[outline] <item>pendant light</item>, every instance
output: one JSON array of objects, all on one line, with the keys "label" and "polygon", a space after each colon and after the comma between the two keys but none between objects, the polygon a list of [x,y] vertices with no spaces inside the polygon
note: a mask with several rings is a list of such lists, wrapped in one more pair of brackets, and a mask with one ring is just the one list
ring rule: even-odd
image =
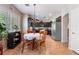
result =
[{"label": "pendant light", "polygon": [[35,19],[36,21],[35,16],[35,8],[36,4],[33,4],[34,8],[34,14],[33,25],[33,31],[35,34]]}]

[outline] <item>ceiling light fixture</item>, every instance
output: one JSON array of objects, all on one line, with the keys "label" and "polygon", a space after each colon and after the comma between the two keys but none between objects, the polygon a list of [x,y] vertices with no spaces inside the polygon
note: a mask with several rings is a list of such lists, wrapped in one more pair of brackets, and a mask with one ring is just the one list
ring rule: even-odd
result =
[{"label": "ceiling light fixture", "polygon": [[34,8],[34,14],[33,25],[33,31],[35,34],[35,19],[36,21],[35,16],[35,10],[36,12],[35,8],[36,4],[33,4]]},{"label": "ceiling light fixture", "polygon": [[35,15],[36,17],[35,12],[36,11],[35,8],[36,4],[32,4],[34,5],[34,21],[35,19]]},{"label": "ceiling light fixture", "polygon": [[25,6],[30,6],[30,4],[25,4]]}]

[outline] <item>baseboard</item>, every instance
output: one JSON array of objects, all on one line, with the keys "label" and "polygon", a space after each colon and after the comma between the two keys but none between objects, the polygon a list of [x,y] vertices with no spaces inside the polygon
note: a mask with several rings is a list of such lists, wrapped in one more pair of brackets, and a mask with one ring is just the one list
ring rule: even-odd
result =
[{"label": "baseboard", "polygon": [[74,52],[79,55],[79,51],[76,50],[72,48],[68,47],[68,49],[72,50]]}]

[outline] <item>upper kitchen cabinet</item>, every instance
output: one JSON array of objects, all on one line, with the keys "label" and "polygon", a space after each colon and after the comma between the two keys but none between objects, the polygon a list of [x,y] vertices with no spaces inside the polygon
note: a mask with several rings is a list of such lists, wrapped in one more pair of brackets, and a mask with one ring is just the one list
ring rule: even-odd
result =
[{"label": "upper kitchen cabinet", "polygon": [[[32,28],[34,24],[35,27],[51,27],[52,25],[52,21],[47,22],[41,21],[37,19],[35,21],[33,20],[34,19],[28,18],[28,27],[32,26]],[[33,21],[34,21],[34,22],[33,23]]]}]

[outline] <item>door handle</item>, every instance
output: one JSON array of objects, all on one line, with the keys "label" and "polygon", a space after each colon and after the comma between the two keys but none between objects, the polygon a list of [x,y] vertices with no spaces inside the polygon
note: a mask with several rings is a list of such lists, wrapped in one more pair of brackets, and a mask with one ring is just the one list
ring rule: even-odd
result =
[{"label": "door handle", "polygon": [[75,32],[72,32],[72,34],[75,34]]}]

